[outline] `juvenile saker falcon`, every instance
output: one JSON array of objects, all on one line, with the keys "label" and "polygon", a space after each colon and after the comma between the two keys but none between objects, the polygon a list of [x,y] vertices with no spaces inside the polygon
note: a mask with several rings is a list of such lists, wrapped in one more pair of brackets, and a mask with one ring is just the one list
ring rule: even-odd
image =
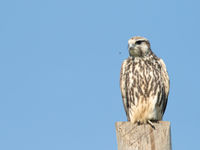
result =
[{"label": "juvenile saker falcon", "polygon": [[129,57],[122,63],[120,75],[120,85],[123,102],[126,114],[128,121],[136,123],[145,123],[153,121],[157,121],[162,120],[163,115],[165,111],[167,103],[169,91],[169,79],[165,64],[162,59],[158,58],[151,50],[149,41],[143,37],[132,37],[128,42]]}]

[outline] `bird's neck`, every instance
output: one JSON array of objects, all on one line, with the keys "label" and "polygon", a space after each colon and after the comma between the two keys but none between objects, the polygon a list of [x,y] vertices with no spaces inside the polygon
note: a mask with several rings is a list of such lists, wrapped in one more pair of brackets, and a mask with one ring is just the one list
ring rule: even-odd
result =
[{"label": "bird's neck", "polygon": [[155,54],[151,53],[149,55],[141,57],[137,56],[136,57],[134,56],[129,56],[129,59],[133,61],[140,61],[138,60],[147,61],[153,59],[157,59],[157,56]]}]

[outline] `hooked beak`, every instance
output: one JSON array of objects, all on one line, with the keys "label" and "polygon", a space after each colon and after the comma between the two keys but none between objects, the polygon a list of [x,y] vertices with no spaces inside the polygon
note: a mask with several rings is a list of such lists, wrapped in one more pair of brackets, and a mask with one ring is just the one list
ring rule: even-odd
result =
[{"label": "hooked beak", "polygon": [[128,48],[129,50],[133,50],[135,46],[134,44],[128,44]]}]

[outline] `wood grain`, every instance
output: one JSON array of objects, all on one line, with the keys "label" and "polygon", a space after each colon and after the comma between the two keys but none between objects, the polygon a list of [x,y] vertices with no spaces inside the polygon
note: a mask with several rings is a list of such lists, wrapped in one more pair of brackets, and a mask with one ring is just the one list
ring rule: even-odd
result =
[{"label": "wood grain", "polygon": [[117,136],[118,150],[171,150],[171,137],[170,126],[170,122],[162,121],[161,121],[157,123],[153,123],[155,129],[151,126],[148,124],[144,124],[140,125],[129,122],[116,122],[116,132]]}]

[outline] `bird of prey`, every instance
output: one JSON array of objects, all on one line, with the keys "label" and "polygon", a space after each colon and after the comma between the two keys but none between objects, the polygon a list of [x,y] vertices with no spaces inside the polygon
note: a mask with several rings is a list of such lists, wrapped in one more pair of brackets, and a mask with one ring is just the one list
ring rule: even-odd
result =
[{"label": "bird of prey", "polygon": [[124,106],[126,114],[128,121],[136,123],[148,123],[152,124],[152,121],[157,121],[162,120],[163,115],[165,111],[168,99],[169,89],[169,78],[164,61],[156,56],[151,50],[150,43],[146,38],[137,36],[128,40],[129,57],[123,61],[121,68],[120,77],[120,87]]}]

